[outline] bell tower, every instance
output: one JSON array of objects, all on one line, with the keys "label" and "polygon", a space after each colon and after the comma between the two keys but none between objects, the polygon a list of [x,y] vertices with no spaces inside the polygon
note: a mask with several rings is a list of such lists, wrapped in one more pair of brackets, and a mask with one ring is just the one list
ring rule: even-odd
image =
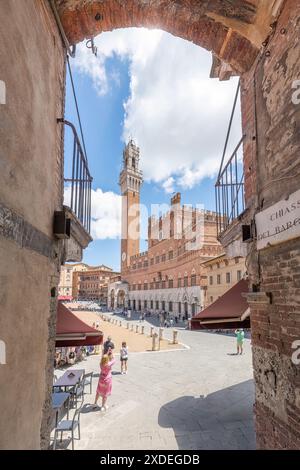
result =
[{"label": "bell tower", "polygon": [[122,228],[121,251],[121,273],[130,265],[130,257],[139,253],[140,231],[140,190],[143,180],[141,171],[139,167],[140,150],[131,139],[123,151],[123,168],[120,174],[120,178],[119,183],[121,188],[122,200]]}]

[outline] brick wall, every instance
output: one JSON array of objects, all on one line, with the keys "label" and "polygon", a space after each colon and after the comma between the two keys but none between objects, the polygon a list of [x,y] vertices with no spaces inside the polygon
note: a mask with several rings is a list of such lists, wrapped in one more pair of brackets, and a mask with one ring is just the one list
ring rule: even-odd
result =
[{"label": "brick wall", "polygon": [[[246,133],[244,148],[245,185],[247,205],[250,209],[249,222],[255,213],[272,205],[298,189],[300,185],[300,107],[292,103],[292,85],[294,80],[300,79],[299,45],[300,27],[300,0],[287,0],[278,22],[251,71],[242,77],[242,98],[243,126]],[[250,300],[254,373],[256,388],[256,398],[255,411],[258,448],[300,448],[300,367],[292,363],[292,342],[300,339],[300,243],[299,238],[257,252],[255,242],[251,248],[247,261],[251,282],[260,293],[255,300]],[[256,300],[264,293],[264,301]]]},{"label": "brick wall", "polygon": [[[235,70],[243,72],[249,69],[258,52],[257,46],[247,39],[248,27],[256,18],[256,8],[254,4],[251,15],[249,8],[245,8],[244,1],[235,2],[234,8],[228,1],[226,5],[218,0],[213,0],[209,2],[190,2],[190,0],[181,0],[180,2],[156,0],[150,2],[131,0],[124,2],[109,0],[102,2],[95,0],[61,0],[58,7],[64,28],[71,43],[80,41],[87,37],[95,36],[103,31],[110,31],[117,28],[132,27],[138,27],[159,28],[167,31],[174,35],[191,41],[206,49],[214,51],[216,55],[232,65]],[[232,17],[236,32],[230,29]],[[236,18],[241,18],[241,28]]]}]

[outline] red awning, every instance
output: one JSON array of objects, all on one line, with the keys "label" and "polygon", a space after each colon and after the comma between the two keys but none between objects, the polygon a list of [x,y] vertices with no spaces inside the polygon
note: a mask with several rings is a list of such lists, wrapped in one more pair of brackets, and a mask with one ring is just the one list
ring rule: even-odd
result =
[{"label": "red awning", "polygon": [[65,305],[58,301],[57,314],[56,339],[56,347],[83,346],[101,345],[103,341],[103,333],[91,327],[82,321],[69,310]]},{"label": "red awning", "polygon": [[69,301],[73,300],[73,297],[72,296],[68,296],[66,296],[62,295],[58,296],[58,301]]},{"label": "red awning", "polygon": [[240,326],[249,326],[249,307],[246,299],[242,294],[249,292],[249,287],[248,280],[242,279],[212,304],[197,314],[191,319],[192,325],[192,329],[203,328],[207,329],[211,328],[222,327],[226,328],[230,327],[234,328]]}]

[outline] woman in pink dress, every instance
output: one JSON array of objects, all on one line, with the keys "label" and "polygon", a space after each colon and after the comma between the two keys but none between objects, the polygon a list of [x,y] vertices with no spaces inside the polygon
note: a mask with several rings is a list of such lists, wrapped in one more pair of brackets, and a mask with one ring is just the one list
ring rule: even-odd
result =
[{"label": "woman in pink dress", "polygon": [[100,366],[101,370],[97,388],[95,399],[94,407],[97,407],[97,402],[100,395],[102,398],[102,402],[101,411],[105,411],[108,408],[106,404],[107,398],[111,394],[112,386],[112,378],[111,369],[115,361],[112,354],[112,350],[109,350],[108,353],[103,355],[101,359]]}]

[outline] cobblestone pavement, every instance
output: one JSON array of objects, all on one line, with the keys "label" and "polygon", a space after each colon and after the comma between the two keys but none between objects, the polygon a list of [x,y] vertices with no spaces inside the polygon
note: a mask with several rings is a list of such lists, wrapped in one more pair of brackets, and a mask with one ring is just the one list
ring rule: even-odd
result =
[{"label": "cobblestone pavement", "polygon": [[[128,375],[121,375],[119,371],[119,359],[117,355],[113,373],[113,392],[108,401],[109,409],[105,412],[94,410],[90,406],[93,402],[99,374],[99,356],[89,356],[86,361],[75,366],[95,373],[92,395],[86,394],[81,417],[81,439],[75,443],[75,449],[143,449],[147,450],[156,449],[194,449],[255,449],[255,439],[253,417],[254,390],[250,339],[245,340],[245,350],[242,356],[235,355],[236,344],[233,337],[225,335],[179,329],[179,340],[188,345],[189,349],[174,351],[135,353],[130,354]],[[172,328],[165,330],[165,336],[171,338]],[[61,444],[66,447],[70,441]]]}]

